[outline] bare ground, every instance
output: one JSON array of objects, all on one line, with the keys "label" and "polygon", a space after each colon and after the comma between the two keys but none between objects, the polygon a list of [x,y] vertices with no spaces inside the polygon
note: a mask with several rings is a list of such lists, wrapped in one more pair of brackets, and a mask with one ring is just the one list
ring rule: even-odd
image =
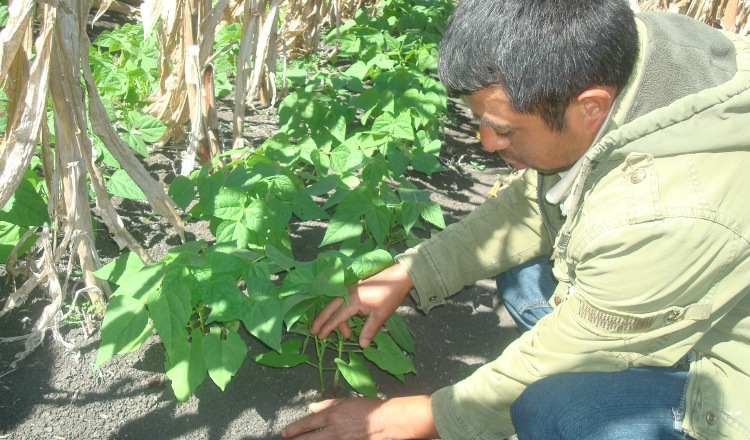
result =
[{"label": "bare ground", "polygon": [[[292,369],[274,369],[261,366],[248,359],[223,393],[208,379],[187,403],[177,404],[164,371],[164,352],[156,336],[152,336],[139,351],[109,360],[98,373],[92,370],[98,344],[98,328],[91,335],[81,323],[63,323],[59,333],[76,348],[68,350],[49,336],[41,346],[14,369],[9,367],[22,347],[19,343],[0,344],[0,439],[277,439],[283,426],[307,413],[306,404],[321,398],[316,370],[302,365]],[[418,354],[413,359],[418,374],[407,376],[403,383],[380,371],[373,371],[381,397],[428,394],[465,377],[480,365],[497,356],[507,344],[520,333],[498,302],[493,281],[482,281],[454,296],[449,303],[425,315],[417,310],[410,299],[398,310],[415,334]],[[481,151],[478,140],[472,136],[465,110],[454,104],[441,159],[447,171],[428,177],[415,174],[410,177],[419,185],[432,191],[434,200],[442,205],[448,223],[456,222],[485,199],[498,174],[509,172],[502,162]],[[157,219],[148,218],[148,206],[125,200],[119,207],[129,227],[157,259],[180,242],[173,231]],[[48,301],[40,297],[0,319],[0,338],[24,335]],[[311,222],[293,225],[292,232],[295,257],[300,260],[313,260],[324,233],[322,225]],[[251,127],[247,137],[255,144],[274,132],[277,123],[272,110],[262,110],[247,116]],[[150,172],[169,183],[178,168],[175,151],[163,150],[154,153],[147,162]],[[210,238],[206,224],[188,223],[188,240]],[[97,243],[103,255],[113,258],[118,250],[102,230]],[[266,350],[247,337],[251,355]],[[3,283],[0,303],[4,303],[10,287]],[[352,392],[343,388],[336,391],[340,397]],[[5,279],[5,268],[0,265],[0,273]]]}]

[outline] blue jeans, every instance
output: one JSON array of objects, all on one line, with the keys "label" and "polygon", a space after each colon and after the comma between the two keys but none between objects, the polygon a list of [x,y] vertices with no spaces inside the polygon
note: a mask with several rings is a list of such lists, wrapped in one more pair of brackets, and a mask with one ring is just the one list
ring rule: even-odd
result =
[{"label": "blue jeans", "polygon": [[512,268],[496,277],[497,288],[501,300],[518,327],[524,331],[529,330],[540,319],[552,311],[548,302],[554,292],[557,282],[552,274],[552,265],[549,256],[541,256]]},{"label": "blue jeans", "polygon": [[[563,373],[543,378],[531,384],[512,405],[511,415],[519,440],[541,439],[688,439],[675,424],[675,414],[684,412],[682,400],[687,380],[687,371],[674,368],[643,367],[616,372],[595,372]],[[531,329],[536,322],[552,310],[548,303],[557,283],[552,275],[549,257],[543,256],[516,267],[500,275],[496,279],[501,300],[516,323],[523,331]]]}]

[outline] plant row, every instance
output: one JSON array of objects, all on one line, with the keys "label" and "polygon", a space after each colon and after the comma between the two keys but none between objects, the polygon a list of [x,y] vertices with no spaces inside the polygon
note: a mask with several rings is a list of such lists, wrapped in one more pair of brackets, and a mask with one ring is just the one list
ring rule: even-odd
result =
[{"label": "plant row", "polygon": [[[132,253],[125,253],[95,273],[116,287],[105,314],[95,369],[113,356],[137,350],[155,330],[166,352],[165,370],[177,398],[184,402],[208,376],[222,391],[249,355],[242,329],[269,348],[267,352],[251,353],[253,361],[269,367],[292,367],[308,363],[318,369],[324,389],[324,372],[331,370],[336,383],[341,376],[361,395],[377,395],[368,363],[400,379],[415,371],[410,357],[415,351],[411,332],[401,318],[395,314],[369,348],[361,349],[355,342],[363,321],[352,318],[353,337],[346,341],[339,332],[322,341],[309,335],[310,321],[331,298],[346,296],[348,286],[391,265],[398,249],[417,243],[434,229],[445,227],[440,205],[430,200],[430,192],[417,189],[404,175],[413,172],[431,174],[443,170],[438,159],[447,92],[435,78],[438,39],[453,5],[451,1],[385,0],[376,16],[364,10],[326,36],[326,44],[337,46],[336,57],[321,65],[299,62],[284,75],[296,88],[278,105],[279,131],[258,148],[226,153],[241,158],[219,168],[208,164],[188,177],[178,176],[170,183],[169,194],[193,221],[206,221],[215,241],[193,242],[173,248],[157,264],[145,265]],[[163,134],[164,124],[144,114],[138,106],[155,88],[156,53],[130,28],[101,35],[93,44],[91,62],[102,96],[109,97],[111,115],[127,143],[147,157],[146,145]],[[292,251],[292,230],[303,221],[325,226],[318,256],[312,261],[299,261]],[[96,143],[101,159],[110,169],[109,192],[129,199],[143,196],[101,144]],[[239,34],[239,29],[229,26],[217,39],[218,65],[231,66],[233,53],[225,49]],[[229,80],[217,67],[219,90],[230,90]],[[36,213],[45,205],[39,198]]]}]

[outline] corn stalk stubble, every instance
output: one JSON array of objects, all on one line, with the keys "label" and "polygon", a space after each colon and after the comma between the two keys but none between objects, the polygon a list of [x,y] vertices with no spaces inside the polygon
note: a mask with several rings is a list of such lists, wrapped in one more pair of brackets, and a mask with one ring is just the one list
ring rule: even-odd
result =
[{"label": "corn stalk stubble", "polygon": [[641,10],[664,10],[687,15],[712,26],[717,27],[746,36],[750,33],[750,0],[681,0],[677,1],[659,0],[646,0],[638,2]]},{"label": "corn stalk stubble", "polygon": [[[81,71],[84,75],[88,100],[89,116],[94,131],[146,195],[154,210],[164,216],[175,228],[184,242],[184,227],[173,202],[165,193],[162,185],[153,180],[128,146],[120,139],[108,119],[90,72],[88,53],[90,42],[84,30],[92,0],[48,0],[42,1],[18,0],[11,3],[8,25],[0,34],[0,71],[9,100],[7,106],[7,129],[0,147],[0,206],[4,206],[14,193],[40,143],[43,170],[50,200],[49,209],[54,226],[40,228],[39,248],[30,253],[39,257],[29,258],[29,278],[21,287],[10,294],[0,316],[20,305],[39,284],[44,285],[52,301],[43,311],[31,334],[12,339],[25,341],[25,350],[17,356],[17,362],[41,343],[48,329],[58,336],[55,327],[59,321],[68,283],[59,282],[57,267],[69,253],[66,278],[70,278],[74,261],[78,261],[82,269],[86,292],[94,303],[102,305],[110,291],[109,286],[91,274],[101,266],[95,245],[86,176],[90,178],[96,197],[96,210],[120,247],[128,247],[139,255],[146,264],[154,261],[125,228],[107,193],[101,171],[95,164],[92,144],[88,136],[85,94],[81,87]],[[45,124],[48,96],[52,101],[56,136],[55,155],[50,147],[50,133]],[[40,24],[32,62],[31,39],[35,6],[38,11]]]}]

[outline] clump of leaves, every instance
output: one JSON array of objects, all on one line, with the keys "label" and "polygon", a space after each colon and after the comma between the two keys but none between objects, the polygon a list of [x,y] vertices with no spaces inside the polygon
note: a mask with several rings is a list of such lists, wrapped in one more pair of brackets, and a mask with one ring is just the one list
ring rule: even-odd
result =
[{"label": "clump of leaves", "polygon": [[[437,158],[447,99],[445,89],[434,79],[438,33],[453,4],[449,2],[399,1],[384,1],[382,14],[374,17],[361,10],[355,18],[327,36],[328,41],[339,46],[338,56],[324,69],[302,68],[285,73],[301,86],[279,104],[280,131],[247,155],[210,173],[210,164],[188,177],[179,176],[170,184],[169,195],[194,218],[207,221],[216,241],[212,244],[199,242],[177,247],[156,265],[144,266],[131,254],[125,254],[96,273],[117,286],[104,319],[96,368],[115,355],[137,349],[155,328],[164,345],[167,359],[165,367],[178,400],[186,400],[208,376],[223,390],[248,354],[239,330],[243,328],[269,348],[269,352],[252,354],[253,361],[269,366],[286,368],[308,363],[318,369],[323,389],[325,371],[335,371],[334,382],[341,376],[361,395],[377,395],[368,364],[377,366],[401,380],[414,369],[410,356],[416,353],[411,333],[400,316],[394,315],[366,350],[357,345],[362,319],[352,318],[353,339],[345,340],[338,332],[321,341],[309,334],[310,322],[330,299],[346,296],[348,286],[391,265],[398,244],[419,242],[416,230],[442,229],[445,225],[439,205],[431,201],[429,191],[419,190],[403,176],[408,172],[434,173],[443,170]],[[298,261],[292,253],[290,224],[312,220],[328,223],[318,254],[314,261]]]}]

